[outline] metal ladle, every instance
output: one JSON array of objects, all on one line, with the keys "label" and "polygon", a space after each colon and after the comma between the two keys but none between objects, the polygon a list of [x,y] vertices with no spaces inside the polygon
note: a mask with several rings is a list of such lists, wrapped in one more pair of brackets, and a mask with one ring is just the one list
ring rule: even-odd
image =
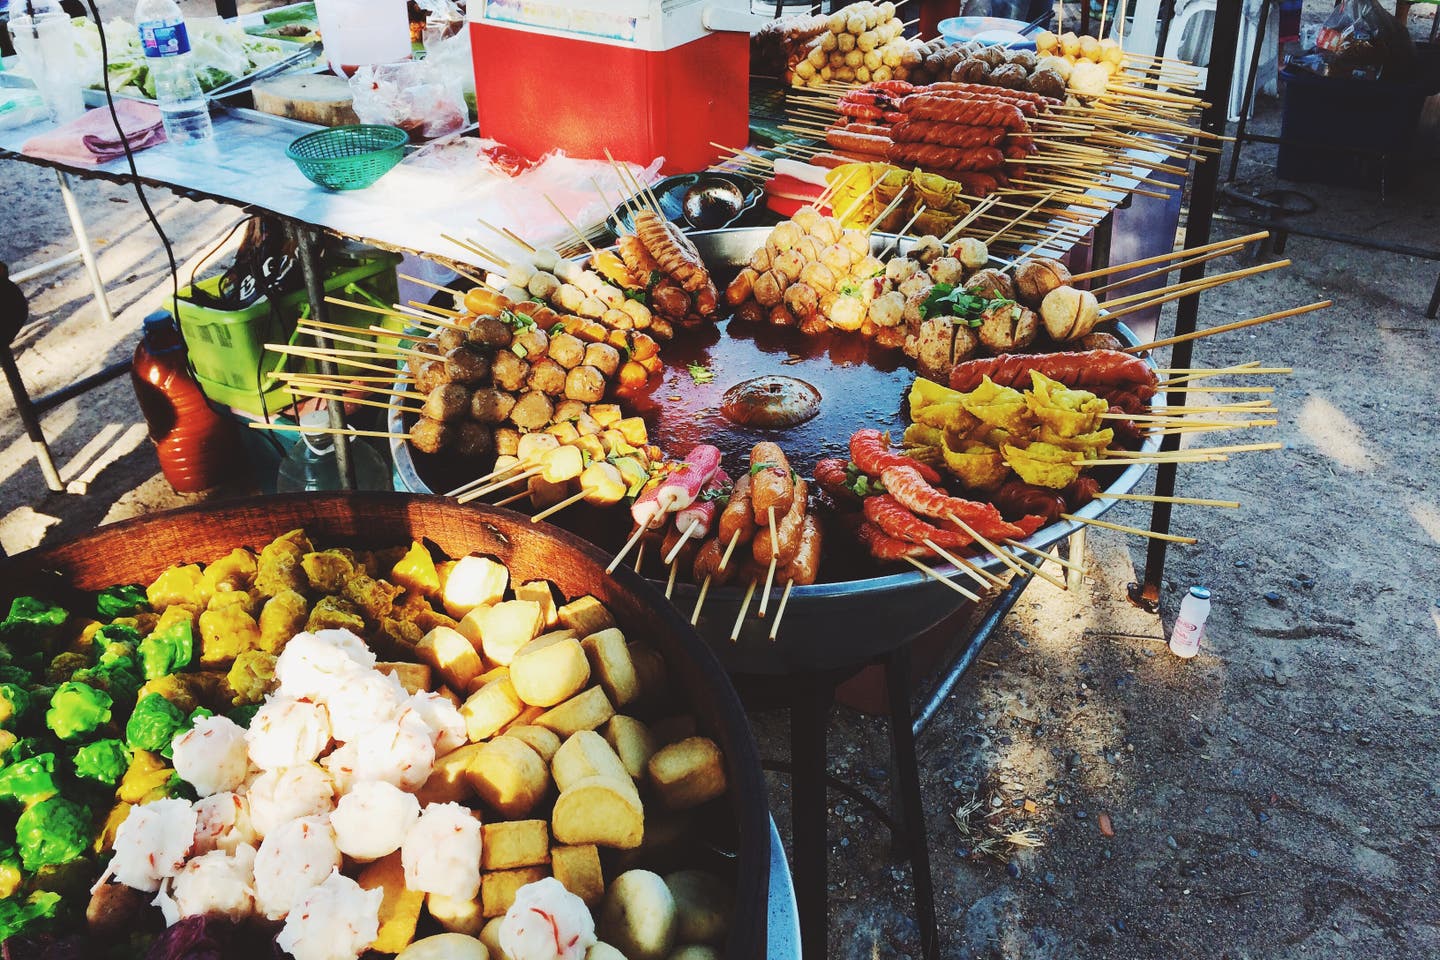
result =
[{"label": "metal ladle", "polygon": [[730,182],[719,179],[699,181],[687,189],[682,198],[682,212],[687,222],[694,228],[704,230],[721,228],[734,219],[744,207],[745,198],[740,189]]}]

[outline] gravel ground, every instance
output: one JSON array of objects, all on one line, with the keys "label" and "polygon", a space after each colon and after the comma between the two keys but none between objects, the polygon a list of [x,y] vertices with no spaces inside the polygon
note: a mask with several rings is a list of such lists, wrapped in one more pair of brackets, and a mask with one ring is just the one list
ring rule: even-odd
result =
[{"label": "gravel ground", "polygon": [[[1144,566],[1144,543],[1102,531],[1089,536],[1085,588],[1068,594],[1040,582],[1029,589],[919,745],[944,956],[1023,958],[1295,958],[1319,956],[1432,957],[1440,953],[1440,777],[1436,690],[1440,688],[1440,501],[1431,472],[1440,458],[1436,326],[1422,315],[1440,264],[1294,237],[1285,251],[1293,266],[1206,296],[1199,321],[1204,327],[1333,296],[1336,309],[1205,341],[1196,358],[1211,366],[1254,359],[1296,368],[1275,391],[1284,450],[1184,468],[1178,493],[1244,501],[1241,511],[1178,507],[1174,526],[1201,543],[1171,550],[1161,617],[1148,616],[1124,601],[1124,588]],[[67,480],[82,477],[93,458],[113,458],[78,494],[48,495],[6,396],[0,398],[0,540],[9,551],[83,532],[104,521],[180,503],[161,478],[124,378],[46,415],[46,432]],[[72,267],[25,286],[34,320],[18,341],[21,370],[37,396],[130,352],[142,316],[159,305],[168,285],[164,262],[131,191],[85,183],[76,190],[99,251],[117,321],[102,325],[82,273]],[[916,956],[907,867],[890,857],[885,834],[859,807],[832,795],[831,954],[840,958]],[[1397,242],[1440,246],[1440,181],[1419,175],[1386,191],[1283,184],[1316,198],[1315,226]],[[51,173],[11,162],[0,195],[7,212],[0,257],[19,268],[64,253],[65,224]],[[833,719],[834,773],[884,797],[888,750],[884,722],[840,708]],[[235,211],[157,196],[157,211],[186,259],[228,231]],[[1163,646],[1185,588],[1206,583],[1216,596],[1201,656],[1185,663]],[[979,852],[984,816],[953,817],[972,798],[997,822],[1027,827],[1044,846],[995,857]],[[1274,188],[1272,148],[1247,147],[1238,186],[1253,191]],[[766,715],[757,722],[765,754],[783,752],[784,723]],[[776,778],[772,792],[777,818],[787,826],[785,782]],[[1130,503],[1111,516],[1143,527],[1148,512]],[[1273,106],[1266,106],[1261,129],[1278,125]],[[1217,223],[1217,236],[1249,231]]]}]

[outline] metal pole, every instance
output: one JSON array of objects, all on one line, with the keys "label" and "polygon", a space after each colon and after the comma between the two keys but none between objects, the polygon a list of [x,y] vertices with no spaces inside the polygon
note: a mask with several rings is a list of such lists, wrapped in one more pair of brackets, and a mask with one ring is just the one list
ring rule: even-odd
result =
[{"label": "metal pole", "polygon": [[1252,103],[1267,22],[1272,0],[1261,0],[1257,32],[1251,55],[1245,83],[1245,89],[1230,159],[1226,182],[1233,182],[1236,176],[1239,161],[1246,137],[1250,109]]},{"label": "metal pole", "polygon": [[802,956],[820,958],[828,955],[828,807],[826,793],[828,716],[834,697],[834,687],[829,681],[817,675],[798,678],[798,688],[790,707],[791,729],[791,806],[795,885],[801,932]]},{"label": "metal pole", "polygon": [[63,205],[69,218],[80,256],[84,264],[103,321],[110,323],[114,319],[108,301],[105,288],[88,237],[86,226],[81,216],[71,188],[68,176],[65,172],[57,169],[56,173]]},{"label": "metal pole", "polygon": [[[325,299],[324,278],[321,272],[318,245],[311,230],[307,227],[292,223],[289,227],[297,243],[297,249],[311,309],[311,318],[322,324],[328,322],[328,309]],[[341,490],[352,490],[356,488],[355,470],[348,446],[348,437],[338,432],[333,435],[334,446]],[[328,400],[329,426],[337,431],[345,429],[343,404],[340,400]],[[322,373],[332,377],[337,372],[334,363],[322,359],[319,363]],[[313,338],[318,348],[325,349],[335,345],[317,334]]]},{"label": "metal pole", "polygon": [[54,492],[64,492],[64,487],[50,454],[37,413],[31,401],[12,352],[8,345],[0,346],[0,365],[9,384],[18,414],[34,447],[36,458],[48,488]]},{"label": "metal pole", "polygon": [[[1214,134],[1224,134],[1243,7],[1242,0],[1218,0],[1204,100],[1210,104],[1202,114],[1202,129]],[[1206,155],[1196,166],[1184,246],[1188,248],[1209,243],[1218,189],[1220,167],[1218,155]],[[1150,538],[1143,582],[1130,588],[1130,600],[1153,612],[1158,609],[1167,541]],[[1198,318],[1199,298],[1198,294],[1179,300],[1175,328],[1176,335],[1194,332]],[[1174,495],[1177,465],[1170,463],[1158,466],[1155,490],[1161,497]],[[1170,527],[1172,504],[1159,501],[1152,511],[1151,531],[1167,532]],[[1172,348],[1170,367],[1188,367],[1191,362],[1193,341],[1183,341]],[[1205,264],[1196,264],[1181,270],[1180,281],[1197,279],[1205,274]],[[1180,435],[1173,434],[1163,438],[1161,451],[1173,451],[1179,448]],[[1174,394],[1173,406],[1183,406],[1187,394]]]},{"label": "metal pole", "polygon": [[939,960],[940,953],[928,843],[909,697],[910,649],[908,644],[901,644],[887,656],[884,663],[890,712],[890,728],[894,766],[894,781],[891,788],[892,798],[898,793],[901,830],[891,833],[901,833],[912,870],[915,916],[920,935],[920,954],[923,960]]}]

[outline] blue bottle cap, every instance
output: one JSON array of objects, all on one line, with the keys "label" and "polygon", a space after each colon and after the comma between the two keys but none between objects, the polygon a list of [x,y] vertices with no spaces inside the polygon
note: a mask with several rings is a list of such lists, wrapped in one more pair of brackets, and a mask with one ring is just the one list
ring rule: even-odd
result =
[{"label": "blue bottle cap", "polygon": [[1190,595],[1198,599],[1207,600],[1211,599],[1211,591],[1206,587],[1197,585],[1191,587],[1189,591]]}]

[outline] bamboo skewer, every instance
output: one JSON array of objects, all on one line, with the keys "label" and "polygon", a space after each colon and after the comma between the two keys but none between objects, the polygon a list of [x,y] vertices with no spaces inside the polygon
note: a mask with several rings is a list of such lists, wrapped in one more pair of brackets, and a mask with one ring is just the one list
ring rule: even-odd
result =
[{"label": "bamboo skewer", "polygon": [[[272,382],[307,381],[310,385],[327,386],[347,386],[351,389],[364,389],[362,385],[385,384],[414,384],[414,380],[407,377],[367,376],[357,375],[353,376],[342,373],[330,374],[277,371],[266,374],[267,380]],[[371,389],[390,392],[386,389],[375,387]]]},{"label": "bamboo skewer", "polygon": [[578,227],[548,194],[541,194],[547,202],[564,221],[574,234],[589,251],[593,255],[598,255],[598,251]]},{"label": "bamboo skewer", "polygon": [[738,543],[740,538],[740,531],[737,530],[730,540],[718,566],[718,570],[723,571],[727,568],[730,558]]},{"label": "bamboo skewer", "polygon": [[1063,568],[1071,570],[1081,574],[1085,572],[1084,567],[1074,562],[1062,558],[1056,553],[1049,553],[1030,546],[1022,542],[1007,538],[1004,542],[1008,546],[1021,550],[1040,558],[1042,563],[1046,560],[1052,560]]},{"label": "bamboo skewer", "polygon": [[1068,591],[1068,584],[1061,578],[1042,570],[1039,566],[1035,565],[1020,557],[1012,554],[1010,559],[1034,576],[1039,577],[1062,590]]},{"label": "bamboo skewer", "polygon": [[981,601],[981,597],[962,586],[952,579],[947,577],[931,567],[912,557],[904,556],[904,560],[928,576],[942,583],[952,590],[972,601],[977,603]]},{"label": "bamboo skewer", "polygon": [[765,618],[769,597],[773,587],[774,577],[777,568],[779,547],[776,526],[774,506],[768,507],[768,516],[772,559],[769,564],[764,590],[757,613],[758,617]]},{"label": "bamboo skewer", "polygon": [[606,574],[613,573],[625,556],[631,551],[644,535],[646,531],[646,526],[637,524],[636,530],[619,552],[605,569]]},{"label": "bamboo skewer", "polygon": [[971,562],[951,553],[929,538],[925,538],[922,543],[943,559],[949,562],[959,570],[963,571],[984,588],[988,589],[993,586],[1003,586],[1003,580]]},{"label": "bamboo skewer", "polygon": [[406,412],[418,413],[423,410],[423,406],[402,404],[392,401],[379,401],[341,395],[312,390],[289,384],[286,388],[293,396],[338,402],[344,404],[352,404],[388,410],[393,407]]},{"label": "bamboo skewer", "polygon": [[[329,360],[343,363],[348,366],[382,372],[392,368],[348,358],[352,352],[348,351],[341,353],[332,350],[298,347],[280,344],[266,344],[265,349],[280,354],[324,361]],[[356,355],[374,357],[374,354],[354,350]]]},{"label": "bamboo skewer", "polygon": [[531,523],[538,523],[571,505],[580,501],[590,492],[583,490],[531,516]]},{"label": "bamboo skewer", "polygon": [[[434,355],[410,348],[404,348],[397,345],[379,343],[372,339],[351,336],[330,331],[314,329],[309,321],[301,321],[297,326],[298,332],[336,342],[362,346],[373,347],[373,351],[352,351],[353,355],[364,355],[408,357],[435,359]],[[403,333],[394,336],[404,337]]]},{"label": "bamboo skewer", "polygon": [[1183,334],[1124,349],[1126,353],[1137,353],[1176,343],[1187,341],[1290,317],[1330,307],[1334,301],[1325,300],[1319,302],[1254,318]]},{"label": "bamboo skewer", "polygon": [[684,545],[700,525],[699,521],[695,519],[682,534],[680,539],[668,554],[663,559],[664,564],[673,566],[676,558],[682,549]]},{"label": "bamboo skewer", "polygon": [[398,278],[435,290],[439,292],[444,292],[459,297],[464,297],[464,292],[426,280],[403,273],[397,273]]},{"label": "bamboo skewer", "polygon": [[795,583],[794,578],[787,581],[779,604],[777,608],[775,618],[770,631],[768,639],[772,643],[776,641],[781,621],[788,605],[788,601]]},{"label": "bamboo skewer", "polygon": [[927,209],[926,205],[922,203],[908,221],[897,231],[892,240],[888,242],[881,252],[877,255],[877,259],[883,260],[890,251],[907,233],[911,227]]},{"label": "bamboo skewer", "polygon": [[[418,318],[413,314],[408,314],[396,309],[388,309],[366,304],[355,303],[328,296],[324,298],[326,303],[373,314],[401,319],[412,323]],[[460,331],[468,329],[462,325],[451,322],[442,318],[424,317],[426,321],[435,326],[453,329]],[[306,321],[313,324],[320,321]]]},{"label": "bamboo skewer", "polygon": [[1081,281],[1141,267],[1165,262],[1207,252],[1224,247],[1246,244],[1269,237],[1268,231],[1261,231],[1246,236],[1211,243],[1185,250],[1181,250],[1120,264],[1112,265],[1082,273],[1072,275],[1071,282]]},{"label": "bamboo skewer", "polygon": [[1002,550],[994,543],[986,538],[975,529],[958,518],[954,513],[949,513],[948,518],[979,544],[1017,574],[1024,576],[1024,572],[1014,561],[1010,555]]},{"label": "bamboo skewer", "polygon": [[707,574],[703,581],[691,616],[690,623],[692,626],[697,624],[705,600],[712,580],[712,575]]},{"label": "bamboo skewer", "polygon": [[642,542],[637,550],[633,569],[635,573],[640,574],[641,572],[647,544]]},{"label": "bamboo skewer", "polygon": [[1090,292],[1096,295],[1170,273],[1176,270],[1240,252],[1244,246],[1233,246],[1224,248],[1207,254],[1184,260],[1099,287],[1090,288]]},{"label": "bamboo skewer", "polygon": [[738,642],[742,626],[757,586],[757,582],[752,580],[749,585],[730,635],[730,639],[732,643]]},{"label": "bamboo skewer", "polygon": [[671,599],[678,571],[678,564],[672,563],[669,564],[669,572],[664,595],[666,599]]},{"label": "bamboo skewer", "polygon": [[530,491],[526,489],[494,503],[493,506],[500,507],[506,506],[517,501],[530,496]]},{"label": "bamboo skewer", "polygon": [[1093,518],[1084,517],[1067,513],[1062,513],[1060,518],[1078,523],[1091,525],[1129,534],[1183,544],[1194,544],[1198,542],[1196,538],[1157,532],[1113,523]]},{"label": "bamboo skewer", "polygon": [[406,301],[411,308],[430,314],[453,319],[466,315],[462,312],[449,309],[413,300]]},{"label": "bamboo skewer", "polygon": [[1099,306],[1108,313],[1113,313],[1115,308],[1146,300],[1146,306],[1180,298],[1171,294],[1183,295],[1198,288],[1217,286],[1291,265],[1291,261],[1287,259],[1280,261],[1176,283],[1152,290],[1104,301]]},{"label": "bamboo skewer", "polygon": [[1095,495],[1097,499],[1107,499],[1124,500],[1154,503],[1165,503],[1235,509],[1241,506],[1240,502],[1212,499],[1151,495],[1112,493],[1106,493],[1102,492]]}]

